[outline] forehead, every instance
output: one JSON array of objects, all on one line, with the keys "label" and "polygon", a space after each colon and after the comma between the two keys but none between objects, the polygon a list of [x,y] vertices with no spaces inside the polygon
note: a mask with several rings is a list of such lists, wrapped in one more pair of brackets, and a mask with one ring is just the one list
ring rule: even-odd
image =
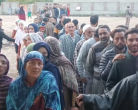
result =
[{"label": "forehead", "polygon": [[108,28],[99,28],[98,33],[103,32],[110,32],[106,29]]},{"label": "forehead", "polygon": [[42,47],[41,47],[37,50],[40,51],[47,51],[46,48]]},{"label": "forehead", "polygon": [[74,24],[72,23],[68,23],[67,27],[68,26],[69,27],[70,26],[74,26]]},{"label": "forehead", "polygon": [[120,37],[124,36],[125,32],[121,31],[123,32],[116,32],[114,36],[115,37]]},{"label": "forehead", "polygon": [[7,61],[4,56],[0,56],[0,61],[2,61],[6,62]]},{"label": "forehead", "polygon": [[26,63],[34,62],[38,63],[43,62],[39,59],[31,59]]},{"label": "forehead", "polygon": [[127,40],[128,39],[133,39],[137,38],[138,40],[138,33],[134,33],[132,34],[128,34]]}]

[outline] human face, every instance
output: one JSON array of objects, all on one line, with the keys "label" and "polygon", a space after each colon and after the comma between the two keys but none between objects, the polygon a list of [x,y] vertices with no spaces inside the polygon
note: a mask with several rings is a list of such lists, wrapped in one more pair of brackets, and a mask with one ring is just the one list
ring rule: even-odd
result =
[{"label": "human face", "polygon": [[41,54],[42,53],[43,56],[47,57],[48,55],[48,54],[47,50],[43,47],[42,47],[38,50]]},{"label": "human face", "polygon": [[8,67],[7,60],[2,56],[0,56],[0,76],[5,75],[3,74],[7,71]]},{"label": "human face", "polygon": [[27,73],[27,77],[30,79],[35,80],[39,77],[43,68],[43,64],[41,60],[35,59],[31,60],[26,63],[25,69]]},{"label": "human face", "polygon": [[26,35],[27,44],[26,42],[27,46],[32,43],[32,41],[29,35],[27,37]]},{"label": "human face", "polygon": [[101,41],[108,41],[110,36],[110,35],[109,31],[105,28],[100,28],[98,31],[99,37]]},{"label": "human face", "polygon": [[84,32],[85,38],[86,40],[92,37],[93,36],[95,31],[90,27]]},{"label": "human face", "polygon": [[74,34],[75,28],[74,24],[72,23],[68,23],[67,28],[69,29],[67,29],[69,34],[71,35]]},{"label": "human face", "polygon": [[24,26],[22,23],[21,24],[20,22],[19,27],[22,31]]},{"label": "human face", "polygon": [[128,48],[128,50],[132,53],[137,53],[138,51],[138,34],[136,33],[132,33],[134,34],[128,34],[127,41],[126,39],[126,44]]},{"label": "human face", "polygon": [[125,39],[124,34],[126,33],[122,32],[116,32],[113,39],[113,42],[117,49],[121,50],[124,49],[125,45]]},{"label": "human face", "polygon": [[28,27],[24,27],[24,32],[27,33],[28,33]]},{"label": "human face", "polygon": [[34,27],[30,25],[28,28],[29,28],[29,33],[34,33],[35,32]]}]

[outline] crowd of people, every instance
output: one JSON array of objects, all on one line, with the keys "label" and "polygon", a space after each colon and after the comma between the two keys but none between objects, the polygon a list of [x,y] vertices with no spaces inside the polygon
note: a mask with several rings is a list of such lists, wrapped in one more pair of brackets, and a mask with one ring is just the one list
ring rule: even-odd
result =
[{"label": "crowd of people", "polygon": [[[17,69],[20,77],[13,81],[7,74],[9,69],[9,62],[6,56],[1,53],[0,56],[0,110],[137,110],[138,108],[138,69],[138,30],[137,26],[129,29],[127,25],[119,25],[114,29],[112,31],[108,25],[102,25],[98,24],[99,19],[99,15],[91,15],[89,24],[83,23],[79,26],[79,20],[75,19],[70,19],[66,13],[52,16],[46,10],[46,9],[35,18],[33,23],[29,24],[28,25],[23,16],[19,18],[21,19],[16,21],[16,28],[13,29],[12,38],[7,36],[3,31],[1,25],[0,30],[0,44],[2,49],[2,39],[5,38],[15,43],[15,50],[17,57]],[[1,18],[0,22],[2,22]]]}]

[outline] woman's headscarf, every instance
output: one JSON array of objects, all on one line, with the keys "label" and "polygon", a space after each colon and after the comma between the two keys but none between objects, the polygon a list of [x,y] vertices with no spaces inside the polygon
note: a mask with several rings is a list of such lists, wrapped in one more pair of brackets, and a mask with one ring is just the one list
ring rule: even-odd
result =
[{"label": "woman's headscarf", "polygon": [[[12,80],[12,78],[8,77],[7,74],[9,70],[9,61],[5,55],[1,54],[0,55],[0,56],[4,57],[6,60],[7,68],[5,73],[1,76],[0,77],[0,103],[1,101],[0,106],[1,107],[5,110],[6,110],[6,94],[7,96],[9,86]],[[1,95],[2,94],[4,95]]]},{"label": "woman's headscarf", "polygon": [[1,57],[2,55],[5,59],[7,64],[7,68],[5,73],[2,75],[7,75],[9,70],[9,61],[5,55],[1,54],[0,55]]},{"label": "woman's headscarf", "polygon": [[30,52],[26,55],[23,63],[22,68],[20,75],[22,76],[26,75],[26,72],[25,67],[27,62],[34,59],[40,60],[43,64],[44,60],[43,56],[40,52],[36,51],[32,51]]},{"label": "woman's headscarf", "polygon": [[27,53],[28,53],[34,50],[33,49],[33,48],[35,44],[36,43],[32,43],[28,45],[27,48]]},{"label": "woman's headscarf", "polygon": [[28,25],[28,27],[31,26],[34,28],[35,33],[39,31],[39,30],[38,26],[34,23],[32,23]]},{"label": "woman's headscarf", "polygon": [[38,42],[40,43],[36,43],[33,47],[33,50],[36,51],[37,51],[42,47],[43,47],[47,50],[48,54],[47,58],[48,57],[49,58],[51,50],[49,45],[47,43],[43,42]]},{"label": "woman's headscarf", "polygon": [[25,14],[25,12],[23,8],[23,6],[21,6],[19,12],[19,14]]},{"label": "woman's headscarf", "polygon": [[56,38],[49,36],[45,38],[45,43],[46,41],[47,45],[48,43],[51,49],[50,60],[53,64],[58,65],[62,65],[70,63],[71,64],[68,60],[67,58],[62,55],[62,52],[59,45],[59,42]]},{"label": "woman's headscarf", "polygon": [[29,34],[32,42],[35,43],[42,42],[43,40],[41,36],[37,33],[31,33]]}]

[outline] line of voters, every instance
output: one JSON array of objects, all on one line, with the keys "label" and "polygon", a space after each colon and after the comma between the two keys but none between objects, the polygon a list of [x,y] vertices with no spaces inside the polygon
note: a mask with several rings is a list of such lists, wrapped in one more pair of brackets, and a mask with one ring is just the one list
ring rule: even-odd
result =
[{"label": "line of voters", "polygon": [[[22,20],[18,20],[16,23],[16,29],[13,29],[12,38],[7,36],[4,32],[1,26],[0,35],[1,39],[9,37],[8,38],[15,43],[15,50],[17,57],[17,69],[20,76],[14,81],[8,76],[9,64],[10,63],[8,59],[4,54],[0,53],[0,110],[138,110],[138,40],[138,31],[137,24],[135,28],[130,28],[124,25],[118,25],[115,29],[111,30],[108,25],[102,25],[98,24],[99,19],[99,15],[91,15],[89,24],[83,23],[78,27],[79,21],[76,19],[72,20],[65,15],[61,16],[59,23],[47,16],[40,20],[39,17],[34,19],[34,23],[28,24]],[[1,49],[2,47],[2,39],[1,41]]]}]

